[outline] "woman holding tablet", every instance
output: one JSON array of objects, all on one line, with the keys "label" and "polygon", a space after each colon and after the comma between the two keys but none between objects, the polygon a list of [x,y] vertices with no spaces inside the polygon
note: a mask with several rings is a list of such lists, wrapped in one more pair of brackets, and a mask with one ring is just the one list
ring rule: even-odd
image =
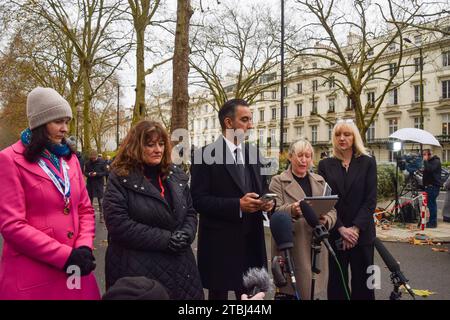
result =
[{"label": "woman holding tablet", "polygon": [[[291,164],[284,172],[272,178],[269,190],[277,195],[276,200],[276,211],[282,211],[289,212],[292,217],[294,236],[294,247],[292,251],[298,290],[302,300],[306,300],[310,298],[312,274],[311,267],[311,251],[312,229],[303,217],[300,207],[300,200],[306,197],[317,196],[322,196],[326,184],[324,179],[320,176],[309,171],[312,165],[313,155],[313,149],[311,145],[308,141],[302,139],[294,143],[290,146],[288,156]],[[317,297],[324,296],[326,292],[328,277],[328,254],[326,249],[322,244],[322,249],[320,255],[320,263],[319,267],[321,271],[316,280],[315,291]],[[282,300],[296,299],[292,286],[289,284],[278,291],[274,299]],[[330,229],[334,226],[336,219],[336,211],[333,209],[320,217],[320,222]],[[272,240],[272,256],[280,255]]]}]

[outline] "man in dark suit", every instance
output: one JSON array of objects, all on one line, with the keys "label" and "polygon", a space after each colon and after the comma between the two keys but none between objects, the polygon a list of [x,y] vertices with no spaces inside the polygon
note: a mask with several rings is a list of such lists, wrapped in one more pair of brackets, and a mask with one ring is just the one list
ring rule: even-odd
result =
[{"label": "man in dark suit", "polygon": [[257,198],[267,190],[266,178],[262,174],[262,169],[258,151],[255,147],[245,144],[243,137],[252,126],[252,114],[246,101],[239,99],[233,99],[225,103],[219,112],[219,119],[223,134],[212,144],[195,151],[191,169],[191,192],[195,209],[199,212],[198,255],[198,264],[204,288],[209,290],[208,299],[213,300],[227,300],[229,290],[234,291],[238,300],[243,292],[242,276],[250,267],[266,267],[266,253],[262,211],[271,211],[274,202],[263,202]]}]

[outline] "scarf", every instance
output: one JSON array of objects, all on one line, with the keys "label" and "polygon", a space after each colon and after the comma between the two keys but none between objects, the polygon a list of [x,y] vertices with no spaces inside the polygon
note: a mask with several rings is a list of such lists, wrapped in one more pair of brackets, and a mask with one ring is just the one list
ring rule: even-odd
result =
[{"label": "scarf", "polygon": [[[60,163],[59,159],[70,154],[71,150],[66,143],[60,144],[56,144],[48,142],[45,149],[42,151],[41,156],[49,160],[55,167],[60,172]],[[25,147],[30,144],[32,135],[32,131],[28,128],[21,132],[21,141]]]}]

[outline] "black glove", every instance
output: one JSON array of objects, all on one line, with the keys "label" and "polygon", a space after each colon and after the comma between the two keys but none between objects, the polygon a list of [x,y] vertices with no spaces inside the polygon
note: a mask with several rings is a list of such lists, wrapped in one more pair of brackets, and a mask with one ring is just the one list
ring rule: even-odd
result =
[{"label": "black glove", "polygon": [[63,269],[66,273],[69,266],[74,265],[78,266],[80,269],[82,277],[83,276],[90,274],[96,267],[95,261],[95,257],[93,256],[92,251],[89,247],[83,246],[78,248],[73,249]]},{"label": "black glove", "polygon": [[180,230],[173,232],[171,238],[169,239],[168,248],[171,252],[178,253],[184,252],[190,245],[189,236],[185,231]]}]

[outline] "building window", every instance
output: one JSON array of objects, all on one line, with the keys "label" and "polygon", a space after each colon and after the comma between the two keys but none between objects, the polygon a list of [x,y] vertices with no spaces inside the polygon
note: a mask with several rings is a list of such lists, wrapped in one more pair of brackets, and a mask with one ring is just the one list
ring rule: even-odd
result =
[{"label": "building window", "polygon": [[414,43],[418,46],[420,46],[422,42],[422,36],[420,35],[416,36],[414,38]]},{"label": "building window", "polygon": [[302,103],[298,103],[296,104],[297,112],[297,117],[301,117],[302,115]]},{"label": "building window", "polygon": [[318,82],[317,80],[313,80],[312,83],[312,88],[313,92],[317,91],[318,89]]},{"label": "building window", "polygon": [[375,92],[368,92],[367,95],[367,100],[369,107],[374,107],[375,103]]},{"label": "building window", "polygon": [[396,50],[396,44],[395,43],[391,43],[388,47],[389,52],[390,51],[392,51]]},{"label": "building window", "polygon": [[260,109],[259,112],[259,121],[262,122],[264,121],[264,109]]},{"label": "building window", "polygon": [[444,149],[443,152],[442,157],[442,161],[445,162],[449,162],[450,160],[450,149]]},{"label": "building window", "polygon": [[288,128],[283,128],[283,142],[285,143],[287,142],[288,132]]},{"label": "building window", "polygon": [[446,66],[450,66],[450,51],[446,51],[448,52],[443,52],[442,55],[442,63],[444,67]]},{"label": "building window", "polygon": [[395,156],[396,152],[392,151],[389,151],[389,162],[396,162],[396,158]]},{"label": "building window", "polygon": [[335,88],[335,77],[333,76],[332,75],[329,79],[329,87],[330,89]]},{"label": "building window", "polygon": [[296,127],[296,137],[298,138],[302,137],[303,133],[302,130],[303,132],[303,127]]},{"label": "building window", "polygon": [[259,129],[259,145],[265,145],[265,129]]},{"label": "building window", "polygon": [[366,132],[366,140],[369,141],[373,141],[375,138],[375,124],[373,121]]},{"label": "building window", "polygon": [[330,66],[334,66],[336,64],[334,60],[330,60]]},{"label": "building window", "polygon": [[420,129],[420,117],[414,117],[414,128],[419,129]]},{"label": "building window", "polygon": [[374,80],[375,76],[375,68],[371,68],[369,71],[368,78],[369,76],[369,80]]},{"label": "building window", "polygon": [[276,93],[278,93],[276,91],[272,91],[272,99],[275,99],[273,100],[277,99],[276,95],[277,97]]},{"label": "building window", "polygon": [[286,119],[288,118],[288,106],[286,105],[284,106],[283,107],[283,118]]},{"label": "building window", "polygon": [[277,118],[277,109],[275,108],[270,109],[272,110],[272,120],[276,120]]},{"label": "building window", "polygon": [[391,77],[394,76],[394,75],[397,70],[397,64],[395,63],[390,63],[389,66],[389,74]]},{"label": "building window", "polygon": [[392,105],[397,105],[398,103],[398,88],[396,88],[392,90],[389,93],[389,103]]},{"label": "building window", "polygon": [[346,110],[348,111],[349,110],[354,110],[355,108],[355,102],[349,97],[347,97],[347,106]]},{"label": "building window", "polygon": [[330,98],[329,101],[329,107],[328,112],[335,112],[335,100],[334,98]]},{"label": "building window", "polygon": [[347,59],[350,61],[351,61],[353,57],[352,53],[348,53],[347,55]]},{"label": "building window", "polygon": [[422,59],[422,63],[421,65],[420,57],[416,57],[418,58],[414,58],[414,60],[415,72],[419,72],[421,68],[422,65],[422,71],[423,69],[423,57]]},{"label": "building window", "polygon": [[449,134],[450,136],[450,114],[443,114],[442,117],[442,135],[448,136]]},{"label": "building window", "polygon": [[[421,85],[414,85],[414,102],[420,102],[421,98],[423,102],[423,97],[422,97],[421,97],[420,86]],[[423,87],[422,88],[423,90]]]},{"label": "building window", "polygon": [[312,103],[312,109],[311,113],[313,114],[317,114],[318,112],[318,102],[317,100],[313,100]]},{"label": "building window", "polygon": [[369,57],[374,55],[374,50],[372,47],[371,50],[370,48],[367,54],[368,56]]},{"label": "building window", "polygon": [[297,92],[298,94],[302,94],[302,83],[297,83]]},{"label": "building window", "polygon": [[394,119],[390,119],[389,122],[389,135],[393,134],[394,132],[398,130],[398,119],[396,118]]},{"label": "building window", "polygon": [[283,97],[287,97],[288,95],[288,88],[286,85],[283,89]]},{"label": "building window", "polygon": [[450,80],[444,80],[446,81],[442,81],[442,97],[443,99],[447,99],[450,98]]},{"label": "building window", "polygon": [[335,127],[331,124],[328,124],[328,139],[331,143],[332,139],[332,135],[333,127]]},{"label": "building window", "polygon": [[260,100],[262,100],[263,102],[264,98],[264,92],[261,92],[260,95]]},{"label": "building window", "polygon": [[276,137],[276,129],[270,129],[270,137],[271,147],[275,146],[276,144],[275,145]]},{"label": "building window", "polygon": [[206,118],[204,121],[204,129],[207,130],[208,128],[208,123],[209,121],[208,120],[210,119]]},{"label": "building window", "polygon": [[215,119],[213,116],[211,119],[212,128],[215,129],[216,127]]},{"label": "building window", "polygon": [[313,70],[314,69],[318,68],[317,67],[317,63],[316,62],[312,63]]},{"label": "building window", "polygon": [[315,126],[311,126],[311,138],[312,136],[311,141],[312,143],[316,143],[317,141],[317,125],[313,125]]}]

